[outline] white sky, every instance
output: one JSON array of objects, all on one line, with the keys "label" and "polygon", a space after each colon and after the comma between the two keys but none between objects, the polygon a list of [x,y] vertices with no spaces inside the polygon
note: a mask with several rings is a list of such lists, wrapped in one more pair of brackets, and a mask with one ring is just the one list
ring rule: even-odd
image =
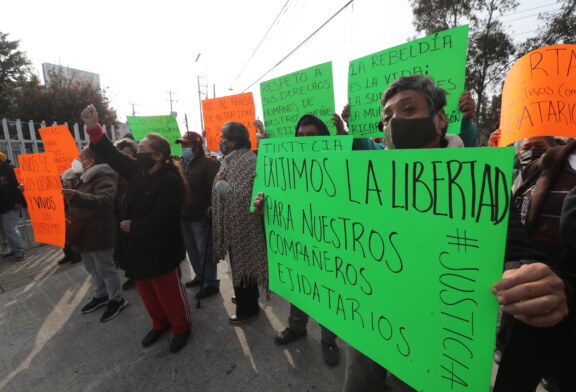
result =
[{"label": "white sky", "polygon": [[[181,132],[185,132],[184,113],[188,115],[190,130],[200,131],[197,77],[201,77],[202,91],[213,98],[214,83],[217,97],[241,92],[264,74],[350,0],[290,0],[284,13],[236,82],[231,85],[287,0],[218,0],[200,1],[166,0],[162,1],[102,0],[95,2],[81,2],[70,0],[4,0],[1,5],[2,17],[0,31],[10,34],[9,39],[18,40],[32,62],[37,74],[42,75],[41,63],[46,62],[97,73],[122,122],[132,111],[131,103],[135,103],[136,115],[156,115],[169,114],[168,90],[176,91],[174,109],[177,113]],[[264,77],[263,81],[328,61],[333,61],[337,112],[346,102],[346,80],[348,61],[399,44],[416,35],[412,25],[412,15],[409,0],[357,0],[282,64]],[[504,18],[519,40],[529,37],[538,24],[536,13],[560,8],[553,0],[522,0],[515,13]],[[254,93],[257,113],[262,120],[259,96],[259,83],[246,90]]]}]

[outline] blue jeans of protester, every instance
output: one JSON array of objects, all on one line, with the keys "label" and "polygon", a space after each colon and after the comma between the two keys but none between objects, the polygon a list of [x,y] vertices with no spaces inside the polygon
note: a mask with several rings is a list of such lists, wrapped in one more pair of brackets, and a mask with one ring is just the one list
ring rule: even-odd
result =
[{"label": "blue jeans of protester", "polygon": [[20,210],[12,209],[0,215],[1,219],[0,217],[3,232],[9,248],[14,252],[15,257],[24,256],[24,250],[22,247],[22,241],[21,236],[17,229],[17,227],[20,217]]},{"label": "blue jeans of protester", "polygon": [[82,252],[81,257],[86,271],[91,275],[92,283],[93,297],[100,298],[108,296],[109,299],[116,301],[121,299],[122,295],[122,287],[120,279],[113,256],[114,248],[89,252]]},{"label": "blue jeans of protester", "polygon": [[204,276],[204,287],[219,287],[220,281],[217,277],[217,264],[214,259],[213,250],[213,242],[210,227],[204,227],[201,221],[188,221],[182,220],[181,224],[186,250],[195,275],[194,280],[198,281],[202,281]]},{"label": "blue jeans of protester", "polygon": [[[307,314],[292,304],[290,306],[290,313],[288,323],[291,330],[297,331],[301,331],[306,330],[307,325],[309,318],[308,314]],[[321,338],[324,343],[330,344],[334,344],[337,337],[336,335],[326,328],[320,324],[321,330]]]}]

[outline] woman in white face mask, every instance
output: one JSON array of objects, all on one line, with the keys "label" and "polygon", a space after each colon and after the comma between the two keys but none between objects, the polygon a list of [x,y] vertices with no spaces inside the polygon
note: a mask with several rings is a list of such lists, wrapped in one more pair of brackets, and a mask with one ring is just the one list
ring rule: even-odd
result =
[{"label": "woman in white face mask", "polygon": [[122,288],[113,257],[113,252],[116,239],[116,219],[114,214],[118,180],[116,172],[108,165],[94,152],[87,148],[80,153],[79,158],[73,161],[70,169],[62,175],[63,187],[62,191],[67,207],[66,213],[67,223],[67,238],[68,244],[75,252],[79,253],[86,269],[92,278],[93,299],[80,310],[83,314],[91,312],[102,306],[106,306],[100,321],[105,322],[115,317],[128,303],[122,296]]}]

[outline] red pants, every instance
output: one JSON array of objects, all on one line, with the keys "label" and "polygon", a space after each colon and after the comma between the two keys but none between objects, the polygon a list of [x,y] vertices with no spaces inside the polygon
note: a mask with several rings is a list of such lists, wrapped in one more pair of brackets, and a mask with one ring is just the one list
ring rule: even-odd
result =
[{"label": "red pants", "polygon": [[144,280],[137,280],[136,285],[145,306],[149,314],[153,321],[153,329],[161,330],[170,325],[173,333],[180,333],[189,331],[191,327],[190,307],[188,302],[187,293],[184,286],[181,281],[181,272],[179,267],[172,271],[157,277]]}]

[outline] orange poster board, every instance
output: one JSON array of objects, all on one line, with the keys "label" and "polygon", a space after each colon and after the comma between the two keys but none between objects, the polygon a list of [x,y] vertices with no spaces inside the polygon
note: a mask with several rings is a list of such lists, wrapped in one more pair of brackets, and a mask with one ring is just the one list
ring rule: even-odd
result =
[{"label": "orange poster board", "polygon": [[255,120],[255,108],[252,93],[248,93],[233,95],[224,97],[205,100],[202,101],[202,108],[207,145],[207,149],[211,151],[216,151],[220,150],[221,128],[224,123],[232,121],[242,123],[248,129],[252,148],[254,151],[257,147],[256,129],[253,123]]},{"label": "orange poster board", "polygon": [[60,177],[56,165],[53,153],[38,153],[34,154],[19,155],[18,159],[20,167],[17,173],[18,180],[24,187],[24,195],[31,220],[36,241],[64,247],[65,239],[65,223],[64,200],[61,193],[62,189]]},{"label": "orange poster board", "polygon": [[79,154],[75,141],[66,125],[59,125],[55,126],[38,129],[45,147],[46,152],[52,152],[57,165],[58,173],[63,173],[70,168],[71,163],[74,159],[78,158]]},{"label": "orange poster board", "polygon": [[506,78],[503,90],[500,125],[501,133],[499,146],[504,146],[524,138],[536,136],[553,136],[576,137],[576,45],[572,44],[547,46],[530,52],[519,59],[511,68]]}]

